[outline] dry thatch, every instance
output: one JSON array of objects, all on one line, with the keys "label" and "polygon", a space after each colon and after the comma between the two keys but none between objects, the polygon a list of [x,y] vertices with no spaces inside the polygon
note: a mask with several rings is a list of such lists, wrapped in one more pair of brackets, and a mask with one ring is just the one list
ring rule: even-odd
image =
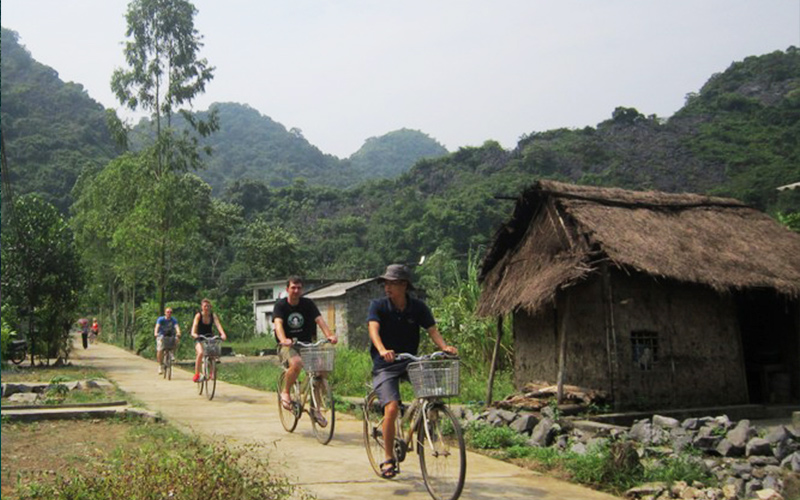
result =
[{"label": "dry thatch", "polygon": [[478,312],[483,315],[505,314],[519,308],[532,313],[553,299],[557,290],[567,287],[595,272],[602,261],[609,262],[621,269],[639,271],[655,277],[705,285],[721,292],[749,288],[770,288],[793,298],[800,296],[800,235],[790,231],[766,215],[735,200],[690,194],[671,194],[573,185],[551,181],[540,181],[525,192],[518,201],[512,218],[499,230],[482,266],[481,278],[483,286]]}]

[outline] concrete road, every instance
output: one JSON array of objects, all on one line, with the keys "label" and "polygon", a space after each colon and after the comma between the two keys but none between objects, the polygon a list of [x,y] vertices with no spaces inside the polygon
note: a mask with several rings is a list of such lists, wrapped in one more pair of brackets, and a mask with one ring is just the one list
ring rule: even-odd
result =
[{"label": "concrete road", "polygon": [[[211,401],[198,394],[189,372],[182,369],[176,369],[170,382],[157,375],[157,364],[116,347],[97,342],[84,351],[78,341],[72,353],[75,364],[90,365],[101,369],[125,391],[152,410],[159,412],[175,426],[205,435],[218,437],[233,445],[257,442],[266,444],[271,464],[289,477],[291,482],[320,499],[376,500],[398,496],[410,500],[430,500],[422,480],[416,454],[411,454],[402,465],[402,473],[395,480],[382,480],[374,474],[369,464],[363,444],[361,422],[351,416],[337,414],[334,439],[326,446],[319,444],[313,436],[308,415],[303,416],[293,434],[286,433],[279,420],[276,394],[218,382],[215,398]],[[610,500],[616,497],[558,480],[474,453],[468,453],[466,485],[461,498],[468,500],[486,500],[495,499]],[[224,358],[219,370],[225,370]]]}]

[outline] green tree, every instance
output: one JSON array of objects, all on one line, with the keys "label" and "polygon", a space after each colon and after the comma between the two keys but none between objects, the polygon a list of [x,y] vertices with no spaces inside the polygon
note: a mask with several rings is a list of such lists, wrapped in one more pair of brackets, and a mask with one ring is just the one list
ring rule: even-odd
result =
[{"label": "green tree", "polygon": [[74,319],[78,296],[83,279],[72,231],[54,206],[32,194],[18,198],[14,203],[13,218],[2,225],[2,285],[4,302],[14,309],[13,315],[26,324],[31,351],[31,363],[35,354],[46,357],[67,357],[69,350],[69,328]]},{"label": "green tree", "polygon": [[[207,136],[218,128],[216,114],[212,111],[206,121],[198,120],[180,106],[190,105],[195,97],[205,91],[206,84],[212,80],[214,68],[208,65],[207,59],[198,57],[202,38],[193,25],[197,10],[192,3],[185,0],[133,0],[128,7],[126,36],[133,39],[126,42],[124,52],[129,69],[116,69],[112,76],[111,87],[120,103],[133,110],[141,108],[151,112],[151,120],[155,127],[155,144],[144,153],[152,157],[147,163],[151,175],[159,186],[169,175],[201,166],[199,139],[189,131],[197,132],[201,136]],[[164,307],[166,290],[168,283],[172,246],[167,235],[173,228],[170,206],[160,204],[160,217],[154,228],[161,234],[150,242],[157,245],[157,285],[160,309]],[[179,111],[189,127],[178,133],[172,128],[172,117]]]}]

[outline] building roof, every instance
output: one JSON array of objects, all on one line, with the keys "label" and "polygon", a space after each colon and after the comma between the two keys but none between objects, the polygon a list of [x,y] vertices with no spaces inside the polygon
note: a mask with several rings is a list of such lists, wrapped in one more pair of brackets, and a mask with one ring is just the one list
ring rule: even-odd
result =
[{"label": "building roof", "polygon": [[350,290],[376,280],[378,278],[369,278],[352,281],[333,283],[314,290],[303,295],[313,300],[338,297],[345,295]]},{"label": "building roof", "polygon": [[553,181],[539,181],[519,197],[512,218],[501,227],[483,261],[481,270],[482,292],[478,307],[479,315],[505,314],[520,307],[532,313],[554,298],[556,291],[576,283],[597,270],[604,261],[621,269],[646,273],[652,276],[705,285],[719,291],[750,288],[771,288],[790,297],[800,297],[800,237],[766,215],[736,200],[690,194],[674,194],[572,185]]},{"label": "building roof", "polygon": [[797,183],[793,183],[778,187],[777,190],[780,191],[798,189],[800,189],[800,182],[795,182]]}]

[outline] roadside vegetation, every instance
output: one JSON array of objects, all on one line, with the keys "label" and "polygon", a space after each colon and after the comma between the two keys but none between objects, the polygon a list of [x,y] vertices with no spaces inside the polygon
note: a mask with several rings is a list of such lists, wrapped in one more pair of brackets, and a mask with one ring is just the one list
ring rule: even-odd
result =
[{"label": "roadside vegetation", "polygon": [[[214,500],[240,499],[244,500],[285,499],[296,493],[289,483],[270,469],[265,450],[255,445],[231,448],[222,443],[209,443],[196,436],[187,436],[166,424],[128,418],[102,423],[88,421],[62,422],[60,432],[69,435],[77,432],[75,427],[95,427],[95,437],[99,428],[108,431],[114,426],[115,443],[92,442],[92,449],[60,463],[62,467],[53,474],[52,463],[38,462],[39,471],[17,469],[3,461],[3,498],[26,500],[59,498],[63,499],[100,500],[170,498]],[[53,446],[52,423],[40,424],[3,423],[3,456],[14,455],[18,450],[12,446],[21,442],[33,443],[33,450],[28,446],[23,452],[27,454],[37,450],[38,437],[51,434],[45,441]],[[102,452],[98,445],[109,445],[110,452]],[[51,456],[50,450],[41,449],[39,455]]]},{"label": "roadside vegetation", "polygon": [[476,451],[563,479],[586,485],[599,490],[621,495],[630,488],[644,483],[660,481],[669,484],[678,481],[692,482],[698,481],[706,485],[715,485],[717,481],[702,465],[701,454],[690,450],[675,457],[654,457],[640,461],[632,444],[626,441],[601,441],[588,447],[585,453],[581,454],[552,447],[534,447],[526,444],[527,438],[508,427],[494,427],[484,422],[475,421],[466,427],[466,438],[468,447]]}]

